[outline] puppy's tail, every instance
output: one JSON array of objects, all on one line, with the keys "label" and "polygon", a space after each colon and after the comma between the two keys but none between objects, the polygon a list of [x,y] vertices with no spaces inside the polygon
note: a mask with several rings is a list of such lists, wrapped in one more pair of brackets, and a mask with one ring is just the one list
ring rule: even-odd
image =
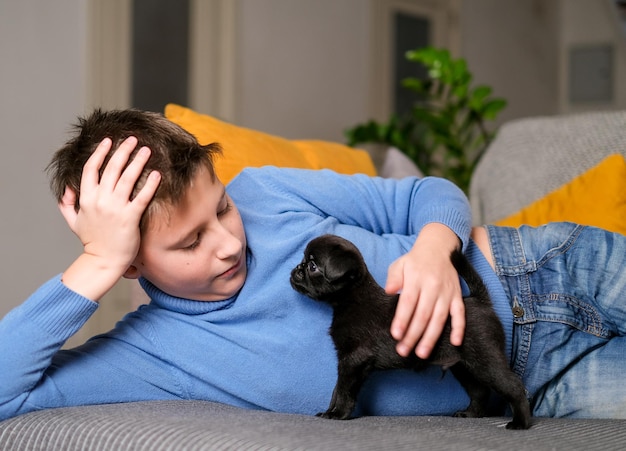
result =
[{"label": "puppy's tail", "polygon": [[472,296],[480,300],[485,303],[491,303],[490,297],[486,286],[478,273],[471,264],[467,258],[459,249],[455,249],[451,254],[451,260],[453,265],[459,274],[466,282]]}]

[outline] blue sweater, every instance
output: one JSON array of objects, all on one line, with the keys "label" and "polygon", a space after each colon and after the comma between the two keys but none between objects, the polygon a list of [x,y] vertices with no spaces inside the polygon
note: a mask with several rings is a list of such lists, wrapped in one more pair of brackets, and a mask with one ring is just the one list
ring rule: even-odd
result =
[{"label": "blue sweater", "polygon": [[[328,333],[332,312],[329,307],[296,293],[289,285],[290,270],[300,261],[307,241],[324,233],[339,234],[359,246],[375,278],[384,285],[389,264],[410,249],[420,229],[429,222],[441,222],[451,227],[461,239],[466,253],[487,282],[505,329],[510,350],[512,320],[508,302],[496,276],[469,237],[471,220],[468,202],[460,190],[445,180],[434,178],[393,180],[360,176],[343,176],[332,172],[266,168],[245,170],[226,187],[242,216],[248,243],[248,278],[236,297],[218,302],[201,302],[168,296],[146,280],[139,280],[152,301],[124,317],[111,332],[95,337],[73,350],[59,350],[66,340],[82,326],[99,305],[67,289],[58,276],[50,280],[0,322],[0,419],[39,409],[63,406],[163,399],[199,399],[217,401],[247,408],[311,414],[326,410],[336,379],[336,355]],[[468,397],[450,373],[434,367],[420,373],[401,370],[376,373],[368,380],[359,399],[358,414],[394,415],[449,414],[467,406]]]}]

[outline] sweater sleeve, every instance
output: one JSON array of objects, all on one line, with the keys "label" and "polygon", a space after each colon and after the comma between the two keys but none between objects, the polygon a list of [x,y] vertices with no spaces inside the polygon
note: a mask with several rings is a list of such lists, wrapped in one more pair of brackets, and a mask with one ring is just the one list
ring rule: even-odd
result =
[{"label": "sweater sleeve", "polygon": [[437,177],[390,179],[361,175],[342,175],[326,170],[316,171],[267,167],[260,169],[247,169],[231,182],[229,189],[236,193],[235,197],[245,196],[247,202],[252,202],[260,208],[271,208],[277,212],[304,207],[322,216],[335,218],[343,224],[354,225],[378,234],[417,235],[427,223],[443,223],[456,233],[465,248],[468,242],[471,229],[471,212],[468,200],[462,191],[450,181]]},{"label": "sweater sleeve", "polygon": [[50,365],[53,357],[67,339],[77,332],[97,308],[97,304],[73,292],[63,285],[59,275],[44,284],[21,305],[10,312],[0,322],[0,409],[0,420],[22,413],[28,397],[40,381],[44,372]]}]

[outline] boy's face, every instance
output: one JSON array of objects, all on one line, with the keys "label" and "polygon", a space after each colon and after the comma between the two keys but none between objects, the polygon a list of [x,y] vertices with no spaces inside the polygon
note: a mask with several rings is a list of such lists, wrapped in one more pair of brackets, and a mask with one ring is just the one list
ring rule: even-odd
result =
[{"label": "boy's face", "polygon": [[201,301],[216,301],[230,298],[240,290],[244,283],[247,274],[246,259],[246,241],[244,229],[239,213],[229,196],[225,192],[224,186],[217,178],[213,179],[206,168],[202,168],[195,177],[184,199],[176,206],[155,214],[142,237],[140,248],[132,267],[135,271],[133,277],[143,276],[161,290],[173,296]]}]

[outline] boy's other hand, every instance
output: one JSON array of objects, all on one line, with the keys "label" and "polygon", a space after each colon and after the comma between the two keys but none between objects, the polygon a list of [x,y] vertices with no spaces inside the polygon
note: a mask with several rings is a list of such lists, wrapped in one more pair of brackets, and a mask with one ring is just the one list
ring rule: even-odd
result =
[{"label": "boy's other hand", "polygon": [[386,290],[390,294],[400,292],[398,305],[391,328],[391,334],[398,341],[397,352],[406,357],[414,348],[417,357],[427,359],[438,340],[449,316],[452,322],[451,343],[456,346],[462,343],[465,327],[465,309],[458,274],[451,262],[450,255],[459,242],[458,237],[444,225],[432,223],[425,226],[410,251],[392,264],[389,269]]}]

